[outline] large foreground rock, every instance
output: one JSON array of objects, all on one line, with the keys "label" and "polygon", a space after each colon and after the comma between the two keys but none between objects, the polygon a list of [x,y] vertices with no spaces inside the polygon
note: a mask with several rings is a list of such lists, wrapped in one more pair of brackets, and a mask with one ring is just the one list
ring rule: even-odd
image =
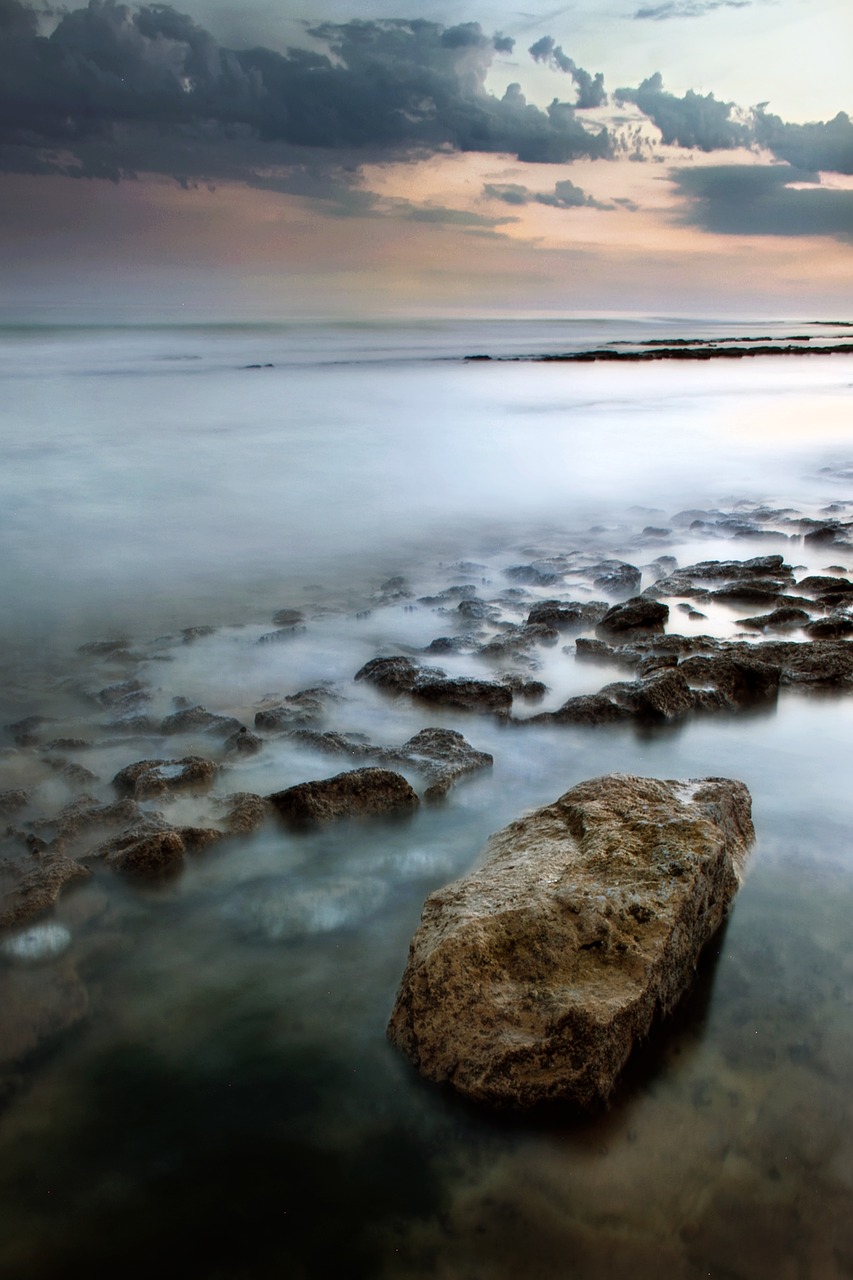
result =
[{"label": "large foreground rock", "polygon": [[720,926],[738,886],[741,868],[754,835],[749,792],[741,782],[716,778],[676,782],[613,774],[579,784],[553,803],[513,823],[492,838],[473,872],[427,898],[388,1028],[389,1037],[427,1078],[449,1083],[469,1098],[498,1105],[529,1106],[548,1100],[565,1100],[586,1106],[608,1096],[635,1043],[647,1035],[656,1013],[670,1011],[690,984],[700,951]]}]

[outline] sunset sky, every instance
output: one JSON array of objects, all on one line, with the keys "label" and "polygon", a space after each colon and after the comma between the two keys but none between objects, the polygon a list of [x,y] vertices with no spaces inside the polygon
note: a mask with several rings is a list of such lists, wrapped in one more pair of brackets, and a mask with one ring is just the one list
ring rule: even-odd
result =
[{"label": "sunset sky", "polygon": [[314,12],[295,0],[192,0],[182,5],[127,6],[96,0],[81,8],[0,0],[0,320],[66,321],[628,313],[847,319],[853,284],[853,7],[848,0],[585,0],[521,11],[506,0],[478,8],[451,0],[427,0],[404,9],[389,0],[330,0]]}]

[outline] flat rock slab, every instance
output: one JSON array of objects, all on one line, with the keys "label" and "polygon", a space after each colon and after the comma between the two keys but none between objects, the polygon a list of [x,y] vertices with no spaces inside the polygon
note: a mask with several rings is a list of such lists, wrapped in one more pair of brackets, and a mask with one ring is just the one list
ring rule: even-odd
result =
[{"label": "flat rock slab", "polygon": [[647,1035],[656,1015],[671,1010],[692,981],[699,953],[721,924],[739,884],[741,868],[754,837],[749,792],[742,782],[714,777],[680,782],[611,775],[581,783],[552,804],[521,818],[491,838],[475,870],[427,898],[388,1028],[389,1037],[426,1078],[448,1083],[470,1099],[495,1105],[522,1107],[558,1100],[588,1106],[607,1098],[634,1045]]},{"label": "flat rock slab", "polygon": [[341,820],[349,817],[378,815],[411,811],[418,807],[418,797],[406,779],[394,771],[378,768],[363,768],[342,773],[330,778],[298,784],[269,796],[270,801],[282,817],[297,826]]}]

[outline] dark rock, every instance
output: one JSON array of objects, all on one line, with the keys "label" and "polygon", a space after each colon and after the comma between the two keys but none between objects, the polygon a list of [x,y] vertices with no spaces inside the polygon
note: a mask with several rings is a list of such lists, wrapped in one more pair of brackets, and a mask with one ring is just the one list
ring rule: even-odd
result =
[{"label": "dark rock", "polygon": [[693,980],[698,955],[721,925],[739,884],[742,866],[754,837],[748,792],[741,782],[715,778],[678,783],[616,775],[581,783],[552,804],[524,817],[493,837],[472,873],[427,898],[388,1028],[388,1036],[426,1078],[449,1083],[467,1098],[496,1105],[522,1107],[557,1100],[588,1106],[608,1097],[635,1044],[646,1038],[658,1013],[671,1011]]},{"label": "dark rock", "polygon": [[217,773],[217,766],[211,761],[193,755],[177,760],[167,759],[143,760],[127,766],[114,776],[113,785],[120,791],[137,799],[141,799],[175,790],[199,790],[209,788]]},{"label": "dark rock", "polygon": [[335,821],[356,816],[370,816],[413,811],[418,805],[418,798],[408,782],[400,774],[381,768],[364,768],[337,775],[331,778],[303,783],[273,794],[268,798],[281,816],[296,826]]},{"label": "dark rock", "polygon": [[639,590],[641,582],[641,572],[636,566],[615,560],[603,561],[592,570],[594,586],[612,596],[622,596],[629,597],[633,595]]},{"label": "dark rock", "polygon": [[12,736],[17,745],[24,746],[35,745],[38,741],[38,731],[44,726],[51,723],[50,718],[39,715],[31,715],[5,726]]},{"label": "dark rock", "polygon": [[739,625],[758,630],[800,628],[810,621],[810,615],[804,610],[791,606],[783,606],[767,614],[737,620]]},{"label": "dark rock", "polygon": [[774,579],[757,577],[752,579],[743,579],[715,589],[708,594],[710,599],[725,601],[739,601],[754,602],[775,601],[785,592],[786,584],[782,581]]},{"label": "dark rock", "polygon": [[717,691],[729,706],[740,708],[775,699],[778,694],[781,672],[778,666],[761,660],[761,649],[752,661],[731,657],[725,654],[708,656],[696,655],[685,658],[676,670],[694,687],[709,687]]},{"label": "dark rock", "polygon": [[512,692],[508,687],[496,682],[463,677],[451,678],[429,678],[417,681],[412,693],[421,701],[457,709],[504,715],[508,713],[512,704]]},{"label": "dark rock", "polygon": [[104,707],[126,707],[131,705],[136,706],[151,700],[151,696],[145,685],[138,680],[132,679],[109,685],[98,692],[95,696],[97,701]]},{"label": "dark rock", "polygon": [[804,543],[811,544],[825,544],[834,542],[839,535],[843,536],[844,528],[836,522],[830,522],[812,529],[804,535]]},{"label": "dark rock", "polygon": [[600,602],[581,603],[577,602],[562,602],[555,600],[547,600],[537,604],[530,610],[527,621],[530,626],[540,624],[560,630],[576,630],[595,625],[608,611],[608,606]]},{"label": "dark rock", "polygon": [[630,711],[637,720],[648,722],[668,722],[680,720],[694,708],[694,699],[691,689],[680,668],[669,667],[639,681],[619,683],[607,686],[599,694],[607,696]]},{"label": "dark rock", "polygon": [[499,611],[494,607],[479,599],[462,599],[457,607],[457,611],[460,616],[469,620],[492,620],[499,616]]},{"label": "dark rock", "polygon": [[477,650],[480,656],[492,658],[524,653],[536,644],[554,644],[558,638],[558,632],[553,627],[540,623],[535,624],[507,625],[501,633],[493,637]]},{"label": "dark rock", "polygon": [[548,688],[542,681],[521,676],[517,674],[510,673],[500,677],[500,682],[510,689],[515,697],[528,701],[539,701],[547,694]]},{"label": "dark rock", "polygon": [[545,723],[552,722],[585,725],[597,725],[624,722],[631,718],[631,711],[626,707],[617,703],[603,693],[581,695],[570,698],[557,710],[551,713],[541,713],[525,723]]},{"label": "dark rock", "polygon": [[753,578],[770,576],[791,580],[793,572],[791,566],[786,565],[782,555],[770,555],[750,558],[744,561],[702,561],[686,567],[680,571],[687,577],[707,581],[721,580],[740,581]]},{"label": "dark rock", "polygon": [[281,628],[264,634],[258,638],[257,643],[261,645],[267,645],[290,640],[297,635],[305,632],[306,628],[303,626],[291,626]]},{"label": "dark rock", "polygon": [[805,628],[806,634],[813,639],[837,638],[853,634],[853,617],[848,613],[840,613],[809,623]]},{"label": "dark rock", "polygon": [[615,648],[599,639],[580,637],[575,641],[575,650],[577,658],[601,662],[621,666],[636,667],[641,656],[632,646]]},{"label": "dark rock", "polygon": [[410,693],[424,669],[407,657],[394,656],[392,657],[378,657],[367,662],[354,676],[354,680],[367,682],[377,687],[394,691]]},{"label": "dark rock", "polygon": [[265,740],[242,725],[237,731],[232,734],[225,740],[224,747],[227,754],[253,755],[260,751],[264,745]]},{"label": "dark rock", "polygon": [[376,756],[382,754],[383,748],[372,745],[364,735],[342,733],[335,731],[320,732],[308,729],[297,729],[291,736],[293,741],[300,745],[326,754],[346,756],[353,759],[362,759],[368,756]]},{"label": "dark rock", "polygon": [[190,644],[199,639],[205,638],[216,633],[217,627],[206,625],[201,625],[182,629],[180,633],[184,644]]},{"label": "dark rock", "polygon": [[669,607],[657,601],[640,596],[632,598],[621,604],[615,605],[606,612],[598,624],[602,631],[621,632],[632,630],[649,630],[662,631],[669,617]]},{"label": "dark rock", "polygon": [[843,578],[833,576],[815,575],[810,575],[796,583],[796,589],[806,595],[821,598],[828,593],[839,595],[853,594],[853,583]]},{"label": "dark rock", "polygon": [[197,705],[182,709],[166,717],[160,725],[160,733],[166,736],[178,734],[203,732],[215,736],[225,737],[239,732],[243,726],[237,718],[224,716],[209,711],[202,706]]}]

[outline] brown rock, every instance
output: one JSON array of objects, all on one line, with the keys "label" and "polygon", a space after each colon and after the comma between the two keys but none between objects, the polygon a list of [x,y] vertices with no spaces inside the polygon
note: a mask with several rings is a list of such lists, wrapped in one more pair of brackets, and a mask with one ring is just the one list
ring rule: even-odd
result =
[{"label": "brown rock", "polygon": [[414,810],[418,805],[418,797],[404,777],[392,771],[378,768],[364,768],[342,773],[330,778],[303,783],[270,795],[269,800],[283,817],[296,826],[334,821],[355,816],[369,816]]},{"label": "brown rock", "polygon": [[120,791],[140,799],[174,790],[205,789],[211,784],[217,774],[217,767],[213,762],[197,756],[189,756],[178,760],[164,759],[143,760],[128,766],[114,776],[113,785]]},{"label": "brown rock", "polygon": [[185,842],[177,830],[167,829],[140,833],[132,832],[114,841],[110,850],[106,855],[107,864],[119,871],[132,875],[155,876],[175,870],[182,864],[186,850]]},{"label": "brown rock", "polygon": [[224,822],[229,833],[236,834],[247,834],[260,828],[271,813],[271,806],[265,798],[250,792],[243,792],[229,795],[224,802],[229,806]]},{"label": "brown rock", "polygon": [[58,899],[65,885],[73,880],[89,878],[90,872],[77,862],[58,852],[45,856],[41,862],[30,870],[4,895],[0,909],[0,928],[12,927],[38,917],[51,909]]},{"label": "brown rock", "polygon": [[662,631],[669,616],[669,607],[658,601],[639,596],[614,606],[605,613],[597,625],[605,632],[621,632],[635,630],[647,630]]},{"label": "brown rock", "polygon": [[647,1035],[657,1013],[671,1010],[691,982],[699,953],[718,928],[738,887],[741,868],[754,835],[748,790],[741,782],[713,778],[681,782],[612,775],[579,784],[554,803],[516,821],[491,839],[477,867],[465,877],[428,897],[413,941],[388,1030],[389,1037],[428,1079],[447,1082],[468,1098],[499,1105],[530,1106],[546,1100],[567,1100],[585,1106],[607,1098],[635,1043]]}]

